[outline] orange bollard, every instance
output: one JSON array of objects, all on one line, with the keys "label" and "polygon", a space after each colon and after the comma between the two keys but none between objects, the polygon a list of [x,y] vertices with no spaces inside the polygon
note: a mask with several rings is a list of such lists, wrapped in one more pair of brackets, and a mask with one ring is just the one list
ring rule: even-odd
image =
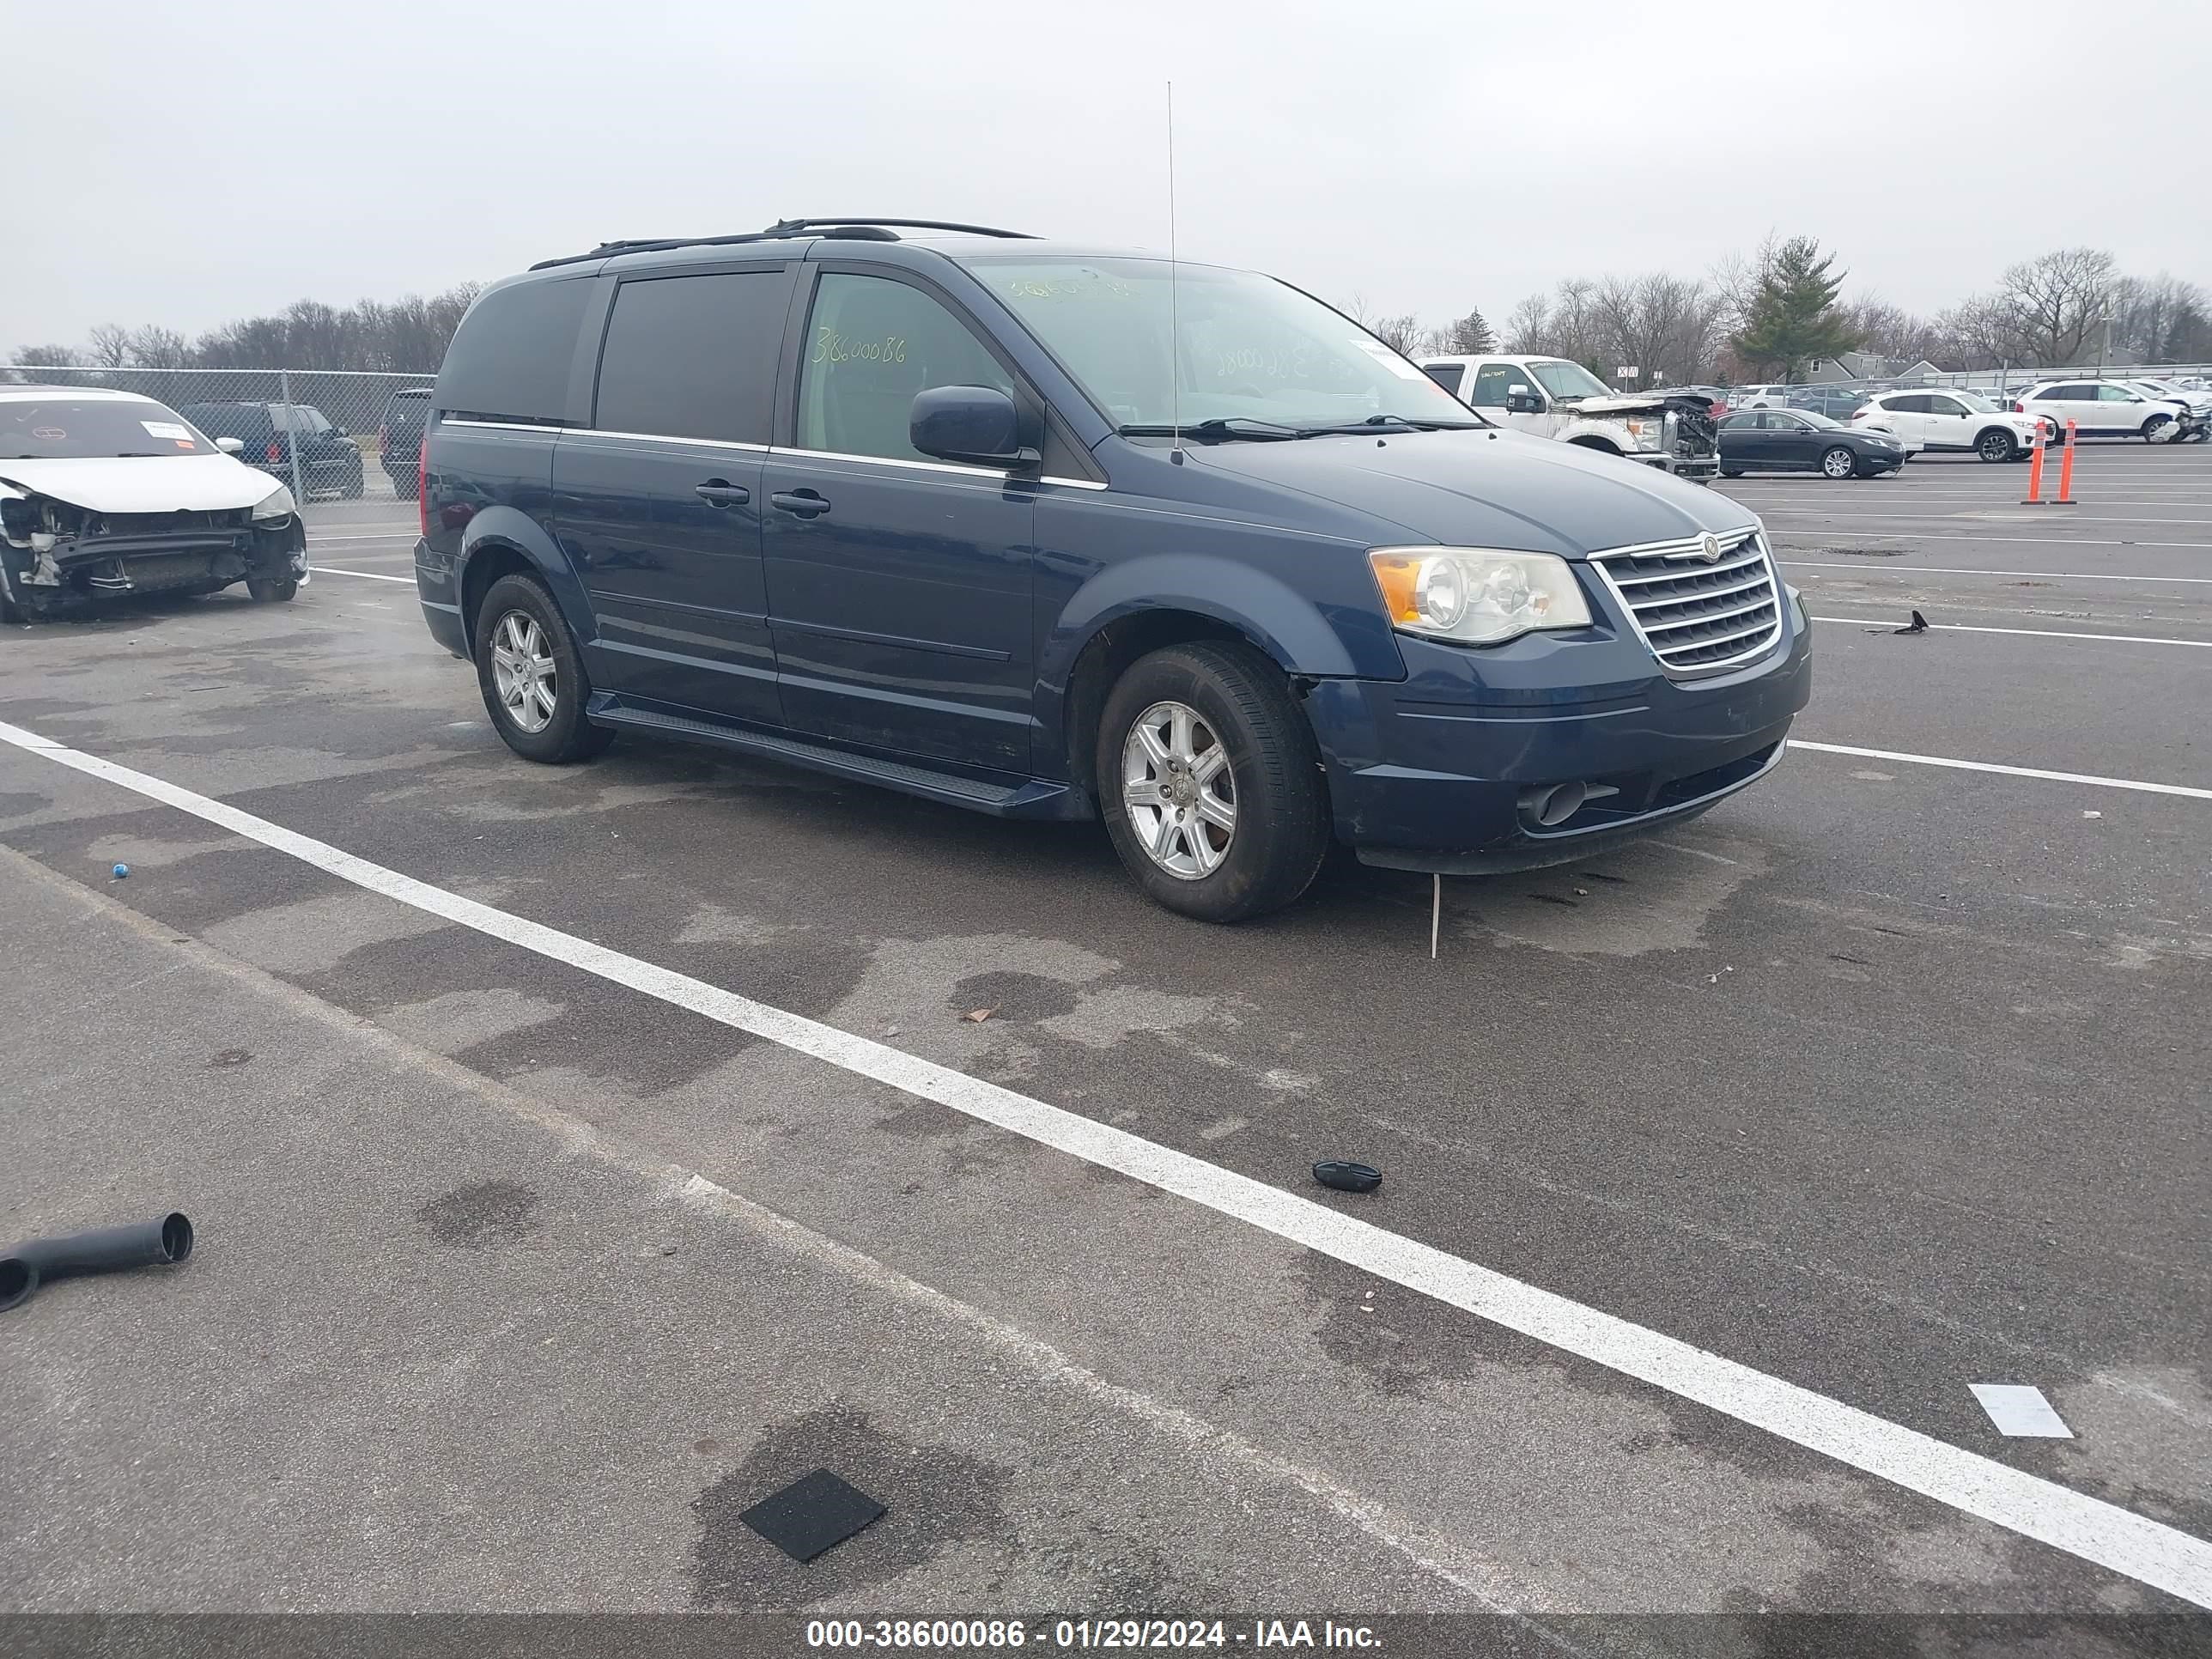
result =
[{"label": "orange bollard", "polygon": [[2031,470],[2028,493],[2022,505],[2041,505],[2040,495],[2045,452],[2045,417],[2037,416],[2032,451]]},{"label": "orange bollard", "polygon": [[2057,494],[2051,504],[2075,505],[2071,495],[2071,478],[2077,440],[2077,422],[2070,416],[2066,422],[2066,440],[2062,456]]}]

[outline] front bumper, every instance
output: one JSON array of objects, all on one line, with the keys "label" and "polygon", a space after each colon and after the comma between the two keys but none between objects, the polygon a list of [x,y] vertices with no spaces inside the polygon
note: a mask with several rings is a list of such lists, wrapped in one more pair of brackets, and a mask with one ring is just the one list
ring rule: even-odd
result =
[{"label": "front bumper", "polygon": [[296,514],[273,524],[228,528],[204,527],[123,534],[58,536],[44,549],[9,543],[0,546],[0,574],[9,598],[35,612],[61,611],[103,598],[137,593],[215,591],[244,580],[307,580],[309,571],[303,522]]},{"label": "front bumper", "polygon": [[1632,451],[1626,453],[1627,459],[1680,477],[1693,478],[1709,478],[1717,475],[1718,456],[1711,453],[1690,455],[1655,452]]},{"label": "front bumper", "polygon": [[[1475,652],[1401,636],[1409,676],[1404,682],[1322,681],[1305,702],[1327,759],[1337,833],[1365,863],[1446,873],[1488,873],[1577,860],[1701,812],[1762,777],[1778,763],[1790,724],[1811,696],[1811,640],[1802,605],[1792,593],[1784,605],[1785,632],[1766,657],[1729,673],[1686,681],[1668,678],[1632,630],[1604,622],[1588,630],[1526,636],[1504,647]],[[1590,786],[1590,799],[1561,823],[1542,825],[1534,810],[1544,790],[1565,782]]]}]

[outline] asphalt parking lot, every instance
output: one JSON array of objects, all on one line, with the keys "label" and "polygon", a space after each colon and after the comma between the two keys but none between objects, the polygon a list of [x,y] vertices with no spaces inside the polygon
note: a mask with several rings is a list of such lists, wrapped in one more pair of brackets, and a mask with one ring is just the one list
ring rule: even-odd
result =
[{"label": "asphalt parking lot", "polygon": [[[824,779],[627,742],[571,770],[521,763],[487,725],[471,672],[431,645],[413,602],[410,508],[373,500],[313,508],[313,583],[288,608],[224,596],[0,637],[0,721],[136,779],[0,743],[0,869],[13,934],[0,1064],[24,1082],[0,1200],[17,1235],[185,1207],[204,1242],[178,1274],[58,1286],[1,1319],[15,1379],[0,1515],[17,1609],[690,1608],[1511,1613],[1540,1643],[1730,1651],[1697,1626],[1578,1625],[1577,1615],[1790,1612],[2100,1618],[2212,1607],[2212,1177],[2205,1140],[2212,991],[2212,449],[2085,445],[2070,507],[2021,506],[2027,468],[1923,457],[1893,480],[1745,479],[1723,487],[1763,515],[1818,624],[1815,696],[1776,775],[1681,831],[1584,866],[1445,885],[1434,961],[1426,878],[1342,866],[1291,912],[1224,932],[1145,905],[1095,829],[1002,823]],[[802,1569],[734,1523],[738,1510],[818,1464],[886,1500],[886,1521]],[[2038,1388],[2072,1437],[2000,1434],[1970,1385]],[[1325,1156],[1383,1168],[1371,1199],[1323,1194],[1304,1172]],[[1254,1184],[1320,1200],[1276,1224]],[[192,802],[222,802],[281,833],[210,821]]]}]

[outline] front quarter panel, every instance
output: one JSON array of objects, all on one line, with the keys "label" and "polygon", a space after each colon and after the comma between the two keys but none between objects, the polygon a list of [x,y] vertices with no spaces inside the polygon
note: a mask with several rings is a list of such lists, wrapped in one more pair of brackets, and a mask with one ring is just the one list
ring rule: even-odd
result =
[{"label": "front quarter panel", "polygon": [[[1136,506],[1097,492],[1041,495],[1036,518],[1037,551],[1034,593],[1038,671],[1037,729],[1043,733],[1062,730],[1066,692],[1078,657],[1103,627],[1142,611],[1182,611],[1226,624],[1255,642],[1290,674],[1311,678],[1402,679],[1405,665],[1382,613],[1364,550],[1378,538],[1328,535],[1237,520],[1199,507],[1179,508],[1160,501]],[[1041,769],[1062,766],[1065,757],[1046,750],[1036,757]]]}]

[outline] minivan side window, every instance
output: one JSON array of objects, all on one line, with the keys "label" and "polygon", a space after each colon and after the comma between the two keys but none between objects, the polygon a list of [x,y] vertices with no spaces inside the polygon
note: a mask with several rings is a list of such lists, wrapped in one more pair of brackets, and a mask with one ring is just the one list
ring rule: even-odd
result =
[{"label": "minivan side window", "polygon": [[1510,388],[1516,384],[1527,385],[1532,392],[1537,390],[1527,371],[1517,364],[1484,364],[1477,370],[1473,390],[1468,399],[1471,405],[1479,408],[1504,408]]},{"label": "minivan side window", "polygon": [[556,422],[567,420],[568,383],[579,333],[595,283],[592,279],[522,279],[481,295],[463,319],[439,371],[435,402],[441,410],[497,418]]},{"label": "minivan side window", "polygon": [[911,402],[923,390],[946,386],[986,386],[1018,396],[1014,380],[963,324],[933,297],[910,285],[887,278],[832,272],[818,280],[802,356],[796,441],[804,449],[905,460],[928,460],[908,442]]},{"label": "minivan side window", "polygon": [[776,357],[780,348],[788,289],[781,267],[758,270],[653,277],[624,281],[617,290],[601,355],[592,424],[602,430],[662,436],[763,443],[769,440]]}]

